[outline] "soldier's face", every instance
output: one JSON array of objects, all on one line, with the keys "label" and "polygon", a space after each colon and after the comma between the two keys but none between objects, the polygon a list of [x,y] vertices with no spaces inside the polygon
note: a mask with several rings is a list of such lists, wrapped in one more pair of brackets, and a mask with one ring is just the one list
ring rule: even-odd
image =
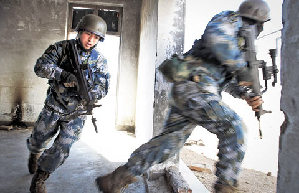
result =
[{"label": "soldier's face", "polygon": [[100,37],[92,33],[87,31],[83,31],[80,36],[80,39],[83,46],[86,50],[88,50],[98,43],[98,42],[100,38]]}]

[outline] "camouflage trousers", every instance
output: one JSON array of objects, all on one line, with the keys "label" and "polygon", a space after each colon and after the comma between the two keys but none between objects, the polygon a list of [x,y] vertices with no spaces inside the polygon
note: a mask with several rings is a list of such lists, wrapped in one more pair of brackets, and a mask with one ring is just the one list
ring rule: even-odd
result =
[{"label": "camouflage trousers", "polygon": [[244,157],[245,151],[245,140],[244,136],[246,129],[239,116],[231,109],[221,101],[221,97],[217,94],[205,93],[196,83],[189,81],[178,83],[174,84],[172,93],[174,102],[170,109],[170,112],[166,121],[165,122],[164,131],[160,134],[141,146],[132,153],[126,165],[133,174],[137,176],[145,173],[152,165],[164,162],[164,161],[178,153],[193,130],[198,125],[204,127],[210,132],[216,134],[219,140],[218,148],[219,150],[218,156],[219,160],[216,165],[216,175],[218,179],[216,183],[227,184],[235,186],[237,185],[237,180],[240,169],[241,163]]},{"label": "camouflage trousers", "polygon": [[[70,149],[74,142],[78,140],[85,122],[86,116],[78,116],[62,115],[54,111],[52,111],[46,108],[43,108],[35,124],[31,135],[27,140],[27,146],[30,152],[34,153],[38,153],[43,152],[40,157],[38,161],[38,165],[41,170],[51,172],[55,171],[60,165],[62,165],[69,155]],[[52,145],[49,149],[45,149],[50,140],[58,133]]]}]

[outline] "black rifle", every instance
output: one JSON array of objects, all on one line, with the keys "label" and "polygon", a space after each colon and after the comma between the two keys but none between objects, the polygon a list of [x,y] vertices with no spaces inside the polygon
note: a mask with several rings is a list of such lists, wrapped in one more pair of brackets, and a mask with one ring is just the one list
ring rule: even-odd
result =
[{"label": "black rifle", "polygon": [[[274,87],[277,82],[277,75],[278,71],[277,66],[275,62],[276,50],[274,49],[270,49],[270,54],[272,61],[272,66],[267,66],[265,60],[257,60],[256,55],[255,45],[254,43],[256,38],[255,34],[255,30],[253,25],[249,26],[244,26],[240,31],[240,36],[244,38],[245,42],[244,50],[245,60],[247,62],[247,66],[241,71],[237,75],[239,83],[241,82],[245,82],[249,83],[247,97],[262,96],[262,94],[266,92],[268,87],[267,84],[267,80],[271,79],[272,74],[274,78],[272,85]],[[264,110],[260,104],[259,111],[254,113],[260,124],[260,116],[266,113],[271,113],[271,111]],[[262,70],[263,79],[265,82],[265,89],[261,91],[262,87],[259,80],[259,68],[263,69]],[[260,138],[262,138],[262,132],[260,126],[259,127]]]},{"label": "black rifle", "polygon": [[92,76],[91,71],[89,68],[88,64],[86,65],[82,64],[81,58],[80,57],[77,51],[75,41],[77,40],[70,40],[69,43],[70,46],[68,50],[69,50],[69,56],[70,60],[69,61],[73,69],[73,72],[76,77],[78,81],[77,90],[79,95],[84,101],[85,106],[87,107],[87,111],[85,115],[92,115],[92,122],[95,128],[96,133],[98,133],[96,122],[97,121],[95,117],[93,115],[92,111],[94,107],[99,107],[102,105],[96,105],[90,92],[89,91],[89,85],[84,72],[86,69],[88,73],[88,77],[92,80]]}]

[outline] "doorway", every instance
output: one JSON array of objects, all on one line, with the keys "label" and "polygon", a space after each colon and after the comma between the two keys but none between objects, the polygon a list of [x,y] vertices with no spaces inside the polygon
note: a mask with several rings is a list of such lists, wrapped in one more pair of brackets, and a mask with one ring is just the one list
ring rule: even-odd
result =
[{"label": "doorway", "polygon": [[107,96],[99,101],[102,106],[93,110],[93,113],[97,120],[97,125],[99,130],[108,130],[115,129],[117,109],[117,86],[118,80],[119,62],[120,38],[122,11],[122,7],[110,7],[100,5],[86,4],[81,4],[69,3],[69,9],[68,22],[67,39],[72,39],[76,38],[77,33],[75,29],[78,23],[82,17],[88,14],[93,14],[97,15],[101,17],[106,21],[107,25],[107,31],[104,42],[98,42],[97,48],[104,56],[107,60],[108,68],[110,75],[110,85]]}]

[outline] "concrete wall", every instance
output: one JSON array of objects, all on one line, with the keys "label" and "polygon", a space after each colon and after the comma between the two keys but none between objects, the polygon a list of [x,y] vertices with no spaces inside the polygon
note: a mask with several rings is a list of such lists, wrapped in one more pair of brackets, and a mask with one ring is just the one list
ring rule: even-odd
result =
[{"label": "concrete wall", "polygon": [[277,192],[280,193],[286,193],[284,192],[293,193],[298,192],[299,186],[298,180],[299,172],[299,167],[298,163],[299,157],[299,109],[299,84],[298,86],[299,78],[298,74],[299,70],[298,60],[299,62],[299,33],[298,35],[299,28],[298,23],[299,17],[298,13],[299,5],[299,0],[284,0],[283,5],[283,19],[282,42],[282,52],[281,59],[282,57],[281,79],[282,85],[281,108],[285,115],[285,121],[281,127],[281,132],[279,148],[279,163]]},{"label": "concrete wall", "polygon": [[[2,114],[10,113],[12,109],[19,100],[23,107],[23,121],[28,122],[34,122],[36,119],[43,105],[47,87],[46,80],[39,78],[34,74],[33,69],[36,60],[50,44],[66,38],[66,28],[68,0],[34,0],[30,1],[24,0],[14,0],[10,1],[4,0],[0,0],[0,14],[1,18],[0,23],[0,41],[1,45],[0,50],[0,63],[1,67],[0,76],[0,121],[11,121],[10,117]],[[134,127],[135,121],[135,106],[137,79],[137,59],[139,49],[140,9],[141,1],[137,0],[95,0],[85,1],[72,1],[72,2],[123,6],[123,17],[119,64],[118,97],[117,123],[121,128],[126,127]]]},{"label": "concrete wall", "polygon": [[46,91],[46,80],[41,79],[36,76],[33,71],[33,67],[37,58],[42,54],[49,44],[60,39],[64,39],[65,35],[66,16],[67,2],[63,0],[46,0],[42,1],[32,0],[33,1],[17,0],[10,1],[4,0],[0,0],[0,45],[0,63],[1,67],[0,74],[0,121],[10,121],[11,117],[3,115],[5,113],[10,113],[12,109],[19,101],[23,108],[23,121],[34,122],[44,102]]}]

